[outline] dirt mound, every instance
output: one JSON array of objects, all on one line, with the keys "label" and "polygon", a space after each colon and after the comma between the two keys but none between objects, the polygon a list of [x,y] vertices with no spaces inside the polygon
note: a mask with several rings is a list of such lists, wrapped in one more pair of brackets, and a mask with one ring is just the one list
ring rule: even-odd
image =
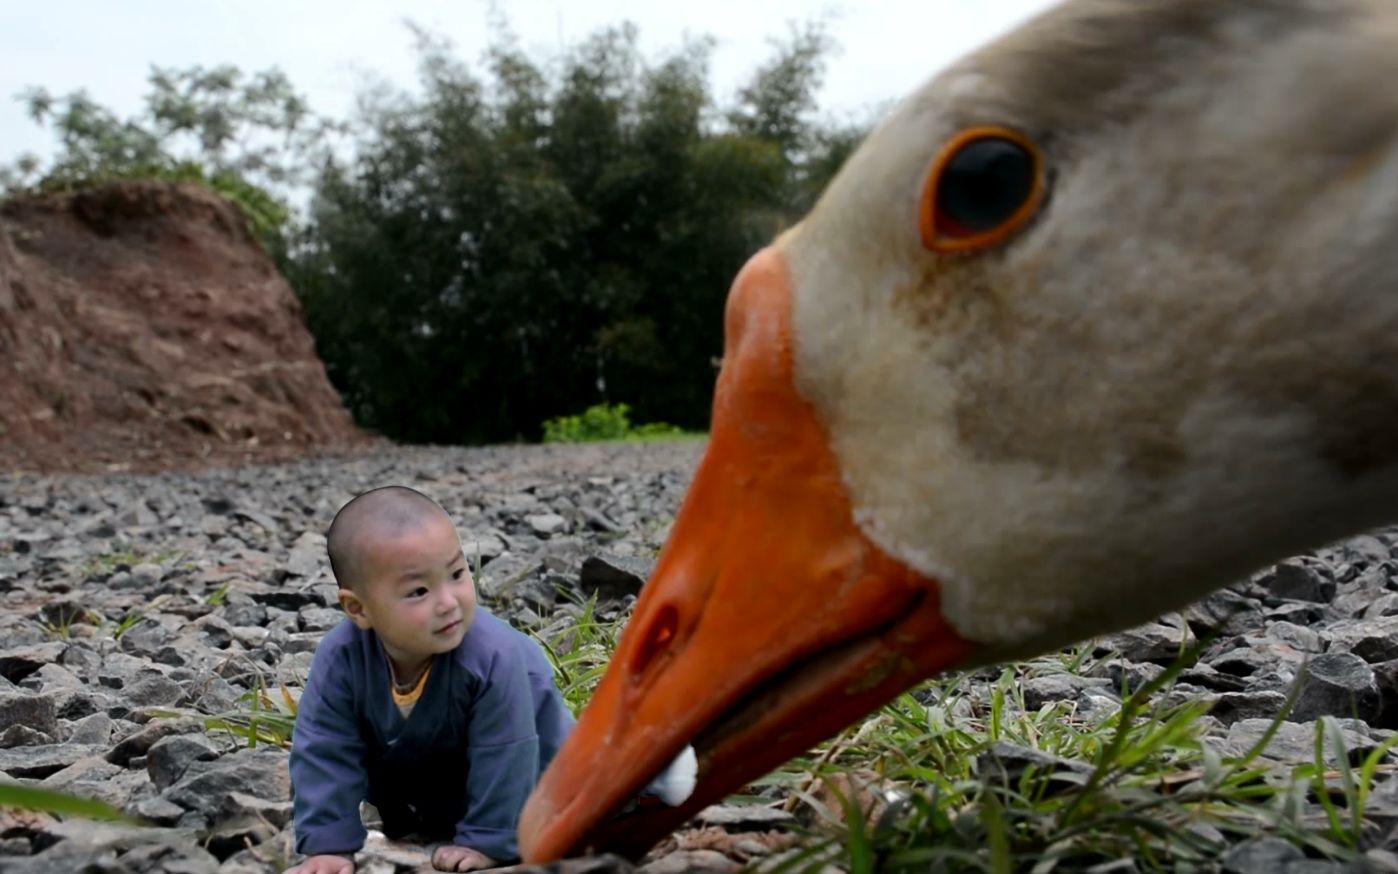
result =
[{"label": "dirt mound", "polygon": [[261,461],[365,445],[318,359],[294,294],[248,231],[239,211],[217,195],[198,186],[133,181],[72,195],[16,198],[0,205],[0,470],[77,471],[152,470]]}]

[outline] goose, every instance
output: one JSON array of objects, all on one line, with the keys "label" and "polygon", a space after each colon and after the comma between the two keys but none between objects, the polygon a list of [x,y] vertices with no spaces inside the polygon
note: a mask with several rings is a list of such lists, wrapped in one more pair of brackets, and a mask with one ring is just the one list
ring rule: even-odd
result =
[{"label": "goose", "polygon": [[[693,814],[935,674],[1038,653],[1152,618],[1291,554],[1398,519],[1398,5],[1388,0],[1068,0],[954,64],[899,104],[847,161],[809,214],[749,260],[730,289],[709,440],[656,565],[593,698],[521,813],[523,857],[535,863],[594,849],[638,855]],[[698,753],[697,787],[686,803],[615,816],[627,799],[689,743]]]}]

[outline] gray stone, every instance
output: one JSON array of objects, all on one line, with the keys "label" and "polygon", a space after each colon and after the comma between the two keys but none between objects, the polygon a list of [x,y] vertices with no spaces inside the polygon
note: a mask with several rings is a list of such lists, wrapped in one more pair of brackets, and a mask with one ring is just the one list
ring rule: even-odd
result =
[{"label": "gray stone", "polygon": [[61,743],[4,749],[0,749],[0,770],[14,777],[41,779],[68,767],[81,759],[99,755],[104,752],[103,748],[88,745]]},{"label": "gray stone", "polygon": [[1250,840],[1233,848],[1223,857],[1223,870],[1229,874],[1278,874],[1291,861],[1304,859],[1304,853],[1292,844],[1279,838],[1263,837]]},{"label": "gray stone", "polygon": [[59,688],[54,691],[45,691],[46,695],[52,698],[58,717],[62,719],[80,719],[99,712],[122,711],[119,715],[123,715],[130,710],[105,691],[87,687]]},{"label": "gray stone", "polygon": [[479,578],[476,582],[482,594],[492,598],[508,598],[522,583],[540,573],[542,564],[536,556],[506,552],[483,568]]},{"label": "gray stone", "polygon": [[[29,693],[0,691],[0,732],[16,727],[22,726],[47,735],[51,738],[56,738],[60,733],[54,701],[50,696]],[[0,746],[7,745],[0,741]]]},{"label": "gray stone", "polygon": [[1365,854],[1365,861],[1369,868],[1369,874],[1398,874],[1398,853],[1376,848],[1368,850]]},{"label": "gray stone", "polygon": [[1387,662],[1371,665],[1375,675],[1376,683],[1380,691],[1381,701],[1380,715],[1375,723],[1386,729],[1398,729],[1398,660],[1392,660]]},{"label": "gray stone", "polygon": [[[44,828],[44,840],[50,844],[44,851],[18,861],[16,865],[5,864],[5,874],[36,874],[54,872],[82,872],[86,874],[125,874],[129,872],[156,871],[169,872],[176,863],[188,863],[179,869],[188,874],[216,874],[219,860],[199,845],[197,834],[186,830],[144,827],[72,820],[54,823]],[[123,864],[130,857],[132,865]]]},{"label": "gray stone", "polygon": [[1259,630],[1263,627],[1264,619],[1260,603],[1255,599],[1247,597],[1232,589],[1222,589],[1208,595],[1187,607],[1183,615],[1188,625],[1198,633],[1226,631],[1235,634]]},{"label": "gray stone", "polygon": [[[1040,775],[1061,774],[1074,774],[1083,775],[1091,773],[1092,767],[1084,762],[1056,757],[1034,749],[998,740],[975,759],[975,772],[981,779],[990,781],[1002,786],[1017,787],[1024,774],[1031,770]],[[1065,791],[1081,783],[1078,779],[1049,779],[1049,784]]]},{"label": "gray stone", "polygon": [[123,689],[143,677],[154,675],[163,675],[163,668],[158,667],[147,658],[135,656],[122,652],[114,652],[106,655],[97,671],[97,683],[109,689]]},{"label": "gray stone", "polygon": [[59,689],[79,689],[85,686],[82,679],[70,669],[60,664],[44,664],[37,671],[25,679],[24,684],[28,687],[35,688],[47,692]]},{"label": "gray stone", "polygon": [[159,622],[148,618],[140,621],[123,633],[120,639],[120,646],[123,652],[149,660],[174,638],[174,633]]},{"label": "gray stone", "polygon": [[122,772],[122,768],[107,761],[103,757],[94,755],[83,758],[43,779],[41,785],[46,788],[62,791],[71,791],[76,784],[105,783]]},{"label": "gray stone", "polygon": [[700,811],[695,817],[696,821],[702,825],[722,827],[730,832],[761,831],[796,822],[794,814],[779,808],[753,805],[712,805]]},{"label": "gray stone", "polygon": [[67,644],[59,642],[50,642],[26,645],[0,650],[0,676],[12,682],[18,683],[44,665],[58,662],[68,648]]},{"label": "gray stone", "polygon": [[131,567],[130,572],[134,586],[153,589],[163,576],[163,569],[157,564],[149,562],[142,562]]},{"label": "gray stone", "polygon": [[186,812],[183,808],[158,795],[140,800],[134,807],[135,814],[143,819],[156,825],[167,826],[174,825]]},{"label": "gray stone", "polygon": [[466,557],[469,567],[475,568],[475,561],[478,557],[482,565],[494,560],[505,553],[507,546],[503,539],[497,532],[486,531],[477,533],[463,532],[461,537],[463,552]]},{"label": "gray stone", "polygon": [[[228,626],[259,626],[267,622],[267,608],[261,604],[255,602],[245,596],[240,596],[246,600],[242,603],[233,603],[231,597],[229,602],[222,609],[221,620]],[[226,641],[222,644],[214,644],[221,648],[227,645]],[[202,624],[206,620],[200,620],[196,625]],[[207,617],[209,621],[215,617]]]},{"label": "gray stone", "polygon": [[65,649],[57,663],[79,677],[88,678],[94,676],[104,659],[103,653],[98,652],[94,647],[93,643],[88,641],[74,641]]},{"label": "gray stone", "polygon": [[1327,606],[1318,603],[1299,601],[1284,601],[1268,608],[1265,619],[1275,621],[1289,621],[1304,626],[1319,622],[1327,617]]},{"label": "gray stone", "polygon": [[1363,610],[1362,617],[1368,619],[1398,615],[1398,592],[1389,592],[1372,601],[1370,605]]},{"label": "gray stone", "polygon": [[1288,697],[1280,692],[1263,690],[1254,692],[1233,692],[1220,694],[1210,707],[1209,714],[1225,725],[1246,719],[1272,719],[1280,712]]},{"label": "gray stone", "polygon": [[1193,635],[1188,628],[1175,627],[1158,622],[1151,622],[1119,633],[1098,638],[1093,642],[1097,652],[1116,652],[1132,662],[1171,662],[1179,656],[1183,648],[1193,642]]},{"label": "gray stone", "polygon": [[297,615],[297,625],[300,630],[312,632],[324,632],[333,628],[345,619],[345,613],[339,609],[314,606],[309,606],[301,609]]},{"label": "gray stone", "polygon": [[[1318,723],[1299,724],[1294,722],[1282,722],[1261,753],[1261,757],[1288,764],[1313,763],[1315,758],[1315,740]],[[1270,731],[1272,719],[1244,719],[1230,726],[1226,736],[1217,741],[1220,750],[1227,756],[1242,757]],[[1363,724],[1352,720],[1339,720],[1346,751],[1352,763],[1377,748],[1380,743],[1371,737]],[[1332,764],[1336,761],[1332,743],[1326,742],[1321,749],[1326,762]]]},{"label": "gray stone", "polygon": [[1317,602],[1327,602],[1332,600],[1336,593],[1336,582],[1330,568],[1322,562],[1306,559],[1298,559],[1283,562],[1256,577],[1256,582],[1269,592],[1272,596],[1283,599]]},{"label": "gray stone", "polygon": [[548,537],[566,531],[568,525],[567,521],[563,516],[553,513],[536,514],[525,516],[525,521],[533,532],[542,537]]},{"label": "gray stone", "polygon": [[211,675],[201,680],[187,685],[187,694],[194,699],[194,709],[200,712],[216,714],[231,710],[236,707],[243,692],[223,678],[216,675]]},{"label": "gray stone", "polygon": [[0,838],[0,860],[6,857],[27,856],[32,852],[32,845],[27,837],[14,837],[10,838]]},{"label": "gray stone", "polygon": [[1210,657],[1207,664],[1218,672],[1246,677],[1275,668],[1279,664],[1300,666],[1306,659],[1305,654],[1286,643],[1265,638],[1244,638],[1244,645]]},{"label": "gray stone", "polygon": [[1108,680],[1109,688],[1115,693],[1120,693],[1124,686],[1128,694],[1143,687],[1163,673],[1165,668],[1150,662],[1135,663],[1120,658],[1100,663],[1083,676]]},{"label": "gray stone", "polygon": [[72,743],[99,745],[107,745],[111,740],[115,723],[106,713],[94,713],[72,722],[67,731],[66,741]]},{"label": "gray stone", "polygon": [[1020,683],[1026,709],[1033,711],[1039,709],[1048,703],[1063,700],[1078,700],[1087,692],[1110,695],[1114,693],[1114,688],[1109,680],[1083,677],[1066,673],[1033,677]]},{"label": "gray stone", "polygon": [[326,541],[324,535],[317,532],[308,531],[301,534],[294,543],[287,561],[285,568],[288,573],[305,578],[315,577],[321,572],[323,563],[326,559]]},{"label": "gray stone", "polygon": [[290,824],[292,815],[292,804],[291,800],[275,801],[235,791],[224,797],[219,817],[224,820],[234,820],[253,819],[268,823],[278,829],[282,828]]},{"label": "gray stone", "polygon": [[1293,650],[1308,654],[1319,654],[1325,650],[1321,634],[1310,628],[1288,621],[1272,621],[1267,624],[1265,631],[1265,636],[1289,645]]},{"label": "gray stone", "polygon": [[696,850],[678,850],[660,857],[640,867],[639,874],[691,874],[691,872],[735,872],[741,870],[743,866],[715,850],[698,849]]},{"label": "gray stone", "polygon": [[132,735],[121,740],[107,755],[108,760],[116,764],[128,766],[134,758],[147,755],[152,746],[162,739],[174,735],[204,732],[204,720],[192,716],[172,719],[155,719]]},{"label": "gray stone", "polygon": [[1325,653],[1312,659],[1307,665],[1302,688],[1292,713],[1288,718],[1293,721],[1304,722],[1325,715],[1373,720],[1379,715],[1382,703],[1374,672],[1362,658],[1351,653]]},{"label": "gray stone", "polygon": [[260,603],[269,607],[276,607],[287,610],[297,611],[306,606],[324,606],[319,591],[320,586],[314,583],[313,579],[303,580],[292,577],[280,587],[254,592],[253,597]]},{"label": "gray stone", "polygon": [[275,835],[276,831],[266,822],[254,817],[235,820],[228,820],[214,825],[209,831],[205,839],[205,846],[218,857],[222,858],[262,843]]},{"label": "gray stone", "polygon": [[171,707],[179,705],[186,695],[180,684],[167,677],[156,675],[144,677],[126,686],[123,690],[123,696],[132,707]]},{"label": "gray stone", "polygon": [[1113,861],[1100,863],[1084,870],[1084,874],[1139,874],[1140,870],[1133,859],[1120,859]]},{"label": "gray stone", "polygon": [[185,774],[193,763],[218,759],[222,751],[209,739],[201,734],[173,734],[157,740],[149,749],[146,755],[146,768],[157,790],[163,791],[178,782]]},{"label": "gray stone", "polygon": [[1351,652],[1368,662],[1380,662],[1398,659],[1398,616],[1388,616],[1371,619],[1354,620],[1338,623],[1326,630],[1325,637],[1329,645],[1328,652]]},{"label": "gray stone", "polygon": [[625,533],[625,528],[614,521],[604,513],[591,507],[582,507],[579,512],[589,528],[594,530],[611,533]]},{"label": "gray stone", "polygon": [[582,561],[577,584],[585,596],[595,596],[600,600],[620,600],[628,596],[638,596],[653,567],[653,562],[615,556],[589,556]]},{"label": "gray stone", "polygon": [[212,820],[218,816],[222,799],[235,792],[273,801],[284,801],[290,799],[290,785],[286,767],[286,757],[283,751],[259,747],[254,749],[245,749],[212,761],[196,761],[191,763],[180,780],[163,793],[166,798],[190,811],[200,814]]},{"label": "gray stone", "polygon": [[53,743],[58,739],[56,735],[52,735],[32,728],[26,725],[14,725],[0,733],[0,748],[40,745]]}]

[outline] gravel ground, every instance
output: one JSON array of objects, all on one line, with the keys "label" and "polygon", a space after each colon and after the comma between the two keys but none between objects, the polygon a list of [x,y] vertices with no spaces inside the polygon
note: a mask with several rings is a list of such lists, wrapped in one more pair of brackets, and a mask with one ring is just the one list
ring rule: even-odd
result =
[{"label": "gravel ground", "polygon": [[[578,611],[558,589],[598,595],[605,613],[620,615],[648,573],[701,448],[701,443],[474,448],[400,448],[363,455],[191,474],[72,476],[15,475],[0,481],[0,779],[66,790],[105,800],[152,823],[142,829],[0,811],[0,872],[270,872],[289,863],[289,787],[283,750],[205,732],[202,716],[235,710],[249,689],[300,684],[320,635],[340,620],[321,536],[338,506],[359,491],[393,482],[414,486],[435,497],[456,521],[468,553],[480,554],[482,599],[519,627],[547,634],[573,621]],[[1329,714],[1343,719],[1351,749],[1372,749],[1398,728],[1398,533],[1381,531],[1283,563],[1170,617],[1099,642],[1120,654],[1097,676],[1039,676],[1024,683],[1025,706],[1070,698],[1086,709],[1115,704],[1120,679],[1151,677],[1179,651],[1180,641],[1227,627],[1171,693],[1216,701],[1206,728],[1226,754],[1248,748],[1278,711],[1304,660],[1310,672],[1294,711],[1266,754],[1279,762],[1311,757],[1312,721]],[[670,842],[641,871],[729,870],[774,848],[771,819],[726,808],[707,814],[705,848]],[[1370,806],[1377,870],[1384,870],[1398,839],[1398,782],[1376,788]],[[415,849],[378,843],[361,855],[360,871],[410,872],[426,861]],[[1275,856],[1240,851],[1226,869],[1246,874],[1285,870]],[[549,870],[604,873],[632,869],[618,859],[576,861]],[[993,671],[970,684],[989,693]],[[735,839],[712,841],[715,828]]]}]

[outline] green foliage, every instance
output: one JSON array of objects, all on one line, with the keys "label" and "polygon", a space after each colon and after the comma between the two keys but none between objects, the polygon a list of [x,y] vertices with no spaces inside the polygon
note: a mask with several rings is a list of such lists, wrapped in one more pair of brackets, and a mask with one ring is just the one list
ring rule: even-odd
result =
[{"label": "green foliage", "polygon": [[662,423],[649,423],[633,426],[629,419],[630,406],[623,404],[610,405],[604,403],[591,406],[581,414],[556,417],[545,421],[543,425],[544,441],[574,443],[616,440],[657,439],[680,436],[685,433],[678,427]]},{"label": "green foliage", "polygon": [[536,638],[546,651],[553,665],[556,683],[565,702],[575,716],[585,707],[610,662],[623,623],[619,620],[609,621],[599,620],[595,615],[596,601],[594,596],[584,604],[577,622],[550,639]]},{"label": "green foliage", "polygon": [[9,167],[0,168],[0,188],[9,193],[29,189],[47,192],[70,191],[123,180],[154,179],[201,184],[226,196],[243,211],[254,234],[279,252],[279,236],[291,216],[282,192],[300,182],[309,156],[324,147],[324,136],[336,126],[314,116],[283,74],[275,69],[247,75],[231,65],[210,68],[152,69],[143,112],[123,119],[79,90],[60,97],[38,86],[20,95],[35,123],[51,127],[60,148],[47,168],[35,155],[24,155]]},{"label": "green foliage", "polygon": [[119,810],[103,802],[34,786],[0,782],[0,811],[7,809],[29,810],[58,815],[66,815],[88,819],[122,821],[132,821]]},{"label": "green foliage", "polygon": [[290,247],[287,268],[328,371],[360,423],[400,440],[443,443],[486,442],[540,437],[541,422],[621,396],[633,403],[636,418],[704,429],[722,340],[723,306],[731,280],[744,261],[800,212],[841,161],[848,142],[818,124],[813,104],[829,42],[818,28],[797,32],[753,78],[732,106],[718,106],[707,79],[712,41],[696,40],[652,61],[639,54],[635,28],[619,27],[597,33],[551,63],[539,63],[502,37],[478,71],[456,59],[448,42],[418,29],[419,92],[402,94],[385,87],[364,94],[355,155],[327,162],[316,184],[309,223]]},{"label": "green foliage", "polygon": [[[541,422],[618,396],[632,401],[637,419],[704,429],[722,343],[723,306],[732,277],[750,255],[806,210],[862,135],[862,125],[832,125],[817,118],[815,98],[832,42],[819,25],[793,31],[727,104],[715,99],[708,78],[713,40],[696,39],[654,60],[641,55],[634,26],[600,31],[555,59],[532,59],[504,34],[477,68],[460,62],[449,42],[415,27],[419,87],[408,94],[383,85],[365,89],[353,125],[336,125],[316,116],[279,70],[247,74],[231,66],[152,69],[142,111],[123,118],[79,90],[62,96],[34,87],[21,95],[34,121],[52,130],[60,148],[51,163],[29,155],[0,170],[0,189],[61,191],[135,177],[208,185],[238,205],[296,290],[326,369],[360,424],[398,440],[453,444],[539,438]],[[307,212],[293,217],[286,197],[306,183],[313,191]],[[333,133],[356,133],[352,148],[338,149]]]},{"label": "green foliage", "polygon": [[[240,741],[249,748],[264,744],[288,749],[291,743],[298,707],[300,691],[287,686],[278,687],[274,696],[259,673],[254,688],[238,696],[236,708],[203,717],[205,731],[211,734],[226,734]],[[182,718],[188,714],[184,712],[157,709],[148,712],[153,718]]]},{"label": "green foliage", "polygon": [[297,693],[293,693],[289,687],[283,686],[278,691],[278,697],[273,697],[264,687],[260,686],[238,697],[239,706],[232,710],[205,718],[205,730],[211,733],[222,732],[239,739],[250,748],[264,743],[286,749],[290,747],[297,711]]},{"label": "green foliage", "polygon": [[[728,803],[804,805],[816,815],[794,852],[760,862],[752,869],[767,874],[829,871],[831,866],[853,872],[1025,872],[1031,874],[1079,871],[1124,858],[1135,859],[1138,870],[1152,872],[1213,870],[1230,845],[1260,834],[1284,838],[1314,857],[1354,863],[1376,835],[1363,817],[1377,775],[1388,769],[1397,734],[1360,759],[1344,746],[1343,730],[1331,717],[1317,721],[1313,760],[1281,766],[1260,757],[1288,713],[1304,679],[1299,678],[1268,731],[1239,756],[1224,756],[1202,735],[1207,703],[1170,694],[1175,680],[1201,649],[1184,652],[1159,678],[1126,695],[1120,705],[1082,713],[1077,702],[1061,700],[1028,710],[1022,692],[1024,681],[1037,676],[1093,673],[1098,664],[1083,652],[1047,656],[1002,669],[988,699],[967,693],[967,676],[942,677],[904,695],[812,752],[757,780]],[[589,601],[578,623],[545,641],[561,689],[574,713],[584,706],[611,660],[623,621],[599,621]],[[996,766],[993,745],[1001,740],[1062,759],[1020,771]],[[885,800],[871,808],[854,804],[850,787],[875,789]],[[1325,814],[1319,821],[1302,805],[1309,797],[1318,800]]]},{"label": "green foliage", "polygon": [[[1133,858],[1141,871],[1209,870],[1230,845],[1261,833],[1292,841],[1312,856],[1356,862],[1364,831],[1365,803],[1376,772],[1398,737],[1372,752],[1355,768],[1335,720],[1318,721],[1314,761],[1291,765],[1272,764],[1259,756],[1283,721],[1301,681],[1267,733],[1239,757],[1223,756],[1202,736],[1201,721],[1208,705],[1194,699],[1170,704],[1169,688],[1190,657],[1181,657],[1166,674],[1127,697],[1118,708],[1084,715],[1072,701],[1058,701],[1027,712],[1019,690],[1026,677],[1076,669],[1055,656],[1004,669],[989,704],[966,700],[962,678],[948,678],[901,697],[806,761],[793,763],[764,781],[805,793],[813,783],[844,775],[846,785],[871,776],[896,787],[898,798],[871,821],[827,812],[807,840],[803,857],[781,866],[759,866],[760,871],[816,871],[824,864],[878,871],[1013,872],[1079,871],[1122,858]],[[1090,767],[1081,771],[1055,763],[997,777],[992,744],[1001,739]],[[1307,815],[1302,808],[1309,792],[1328,813],[1323,821]]]}]

